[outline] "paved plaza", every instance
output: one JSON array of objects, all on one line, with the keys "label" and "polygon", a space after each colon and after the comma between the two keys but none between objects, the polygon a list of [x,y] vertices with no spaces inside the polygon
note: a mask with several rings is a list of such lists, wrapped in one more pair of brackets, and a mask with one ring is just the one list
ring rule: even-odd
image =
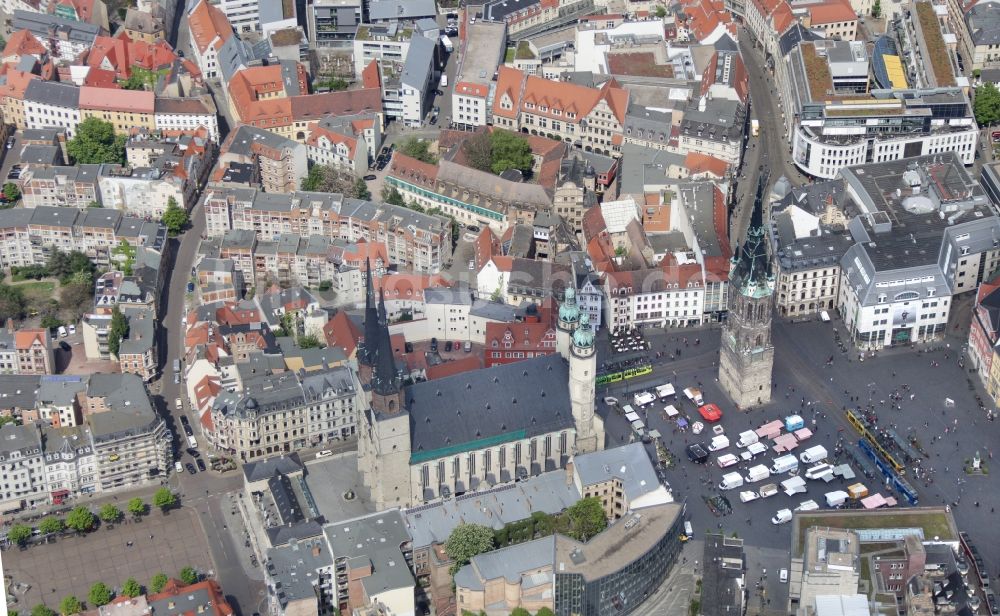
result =
[{"label": "paved plaza", "polygon": [[[765,407],[745,412],[735,410],[720,389],[716,377],[720,330],[716,327],[678,331],[648,330],[652,354],[665,353],[655,360],[654,374],[607,390],[599,390],[597,396],[612,395],[629,404],[635,390],[671,381],[678,390],[677,407],[692,420],[698,419],[695,406],[683,399],[682,388],[701,385],[706,402],[716,402],[725,413],[721,423],[732,440],[740,432],[798,412],[816,434],[792,453],[798,454],[811,445],[822,444],[832,453],[839,439],[855,445],[860,435],[846,421],[843,407],[872,404],[880,425],[906,436],[912,430],[930,456],[922,462],[923,469],[934,469],[927,480],[917,480],[911,468],[905,477],[919,492],[921,505],[952,504],[958,527],[968,531],[980,546],[1000,544],[1000,527],[991,523],[993,510],[1000,505],[1000,483],[995,474],[971,477],[962,472],[962,462],[979,451],[989,467],[996,442],[1000,444],[1000,421],[988,422],[975,397],[978,392],[970,383],[969,365],[959,366],[963,341],[960,330],[930,350],[892,349],[860,362],[856,352],[842,353],[834,339],[834,327],[844,332],[842,323],[792,323],[775,321],[773,335],[775,346],[774,401]],[[837,478],[829,483],[808,481],[808,492],[790,497],[783,494],[742,504],[738,492],[787,478],[781,475],[752,486],[720,493],[717,486],[724,473],[763,463],[769,465],[776,455],[772,451],[750,462],[722,470],[715,463],[716,453],[705,466],[694,465],[686,459],[685,446],[692,442],[706,443],[712,438],[709,429],[698,436],[674,430],[676,423],[666,418],[660,402],[647,408],[647,425],[660,431],[669,450],[678,458],[678,464],[665,473],[677,499],[688,503],[687,514],[697,534],[708,529],[736,532],[750,546],[788,551],[790,525],[776,526],[769,522],[776,511],[812,498],[825,507],[824,493],[861,481],[873,492],[905,501],[879,478],[868,479],[852,464],[858,478],[848,481]],[[628,441],[632,433],[628,420],[598,402],[606,421],[610,447]],[[702,499],[722,493],[728,498],[734,511],[729,516],[715,517]],[[982,554],[991,570],[997,571],[1000,554],[992,551]],[[899,410],[892,409],[890,396],[895,390],[902,393]],[[946,397],[955,401],[954,407],[945,405]],[[775,563],[759,565],[770,570]],[[776,581],[768,576],[768,587]],[[678,350],[681,357],[669,358]],[[734,445],[720,453],[736,450]]]},{"label": "paved plaza", "polygon": [[[5,550],[2,555],[5,575],[13,581],[17,603],[8,606],[25,614],[34,606],[43,602],[55,610],[63,597],[73,595],[85,602],[91,585],[100,581],[117,590],[131,576],[146,586],[152,576],[160,572],[175,578],[184,566],[191,566],[202,573],[212,570],[213,566],[206,545],[206,538],[193,509],[175,509],[165,516],[156,510],[138,523],[119,524],[110,529],[101,528],[85,536],[60,539],[53,543],[34,546],[22,551],[15,548]],[[24,592],[25,584],[31,588]]]}]

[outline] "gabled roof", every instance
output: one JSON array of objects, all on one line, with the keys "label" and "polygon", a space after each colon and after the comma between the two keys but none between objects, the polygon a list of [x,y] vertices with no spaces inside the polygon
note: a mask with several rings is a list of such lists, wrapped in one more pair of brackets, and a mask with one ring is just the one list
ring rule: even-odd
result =
[{"label": "gabled roof", "polygon": [[810,6],[811,24],[814,26],[828,24],[857,21],[857,15],[848,0],[828,0],[824,3]]},{"label": "gabled roof", "polygon": [[31,55],[41,56],[47,52],[46,48],[40,43],[30,31],[26,30],[20,30],[11,34],[3,51],[3,57],[8,58],[16,56]]},{"label": "gabled roof", "polygon": [[234,35],[231,25],[222,10],[205,0],[200,0],[188,14],[188,24],[191,31],[191,35],[200,53],[205,53],[211,44],[217,49],[221,48],[222,44]]}]

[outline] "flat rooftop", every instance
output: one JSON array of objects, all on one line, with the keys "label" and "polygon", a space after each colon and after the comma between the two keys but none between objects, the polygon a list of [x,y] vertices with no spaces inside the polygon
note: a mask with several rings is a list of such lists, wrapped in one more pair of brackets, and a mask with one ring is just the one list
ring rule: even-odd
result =
[{"label": "flat rooftop", "polygon": [[467,41],[464,52],[465,56],[456,76],[456,82],[467,82],[477,84],[487,85],[492,82],[495,73],[503,56],[506,44],[506,24],[479,21],[467,27]]},{"label": "flat rooftop", "polygon": [[670,503],[643,509],[620,520],[585,544],[561,535],[557,536],[555,562],[555,569],[561,573],[579,573],[589,582],[621,570],[645,554],[653,544],[671,529],[682,509],[682,504]]},{"label": "flat rooftop", "polygon": [[896,509],[811,512],[807,514],[796,514],[793,519],[792,552],[793,557],[802,556],[804,548],[805,532],[810,527],[820,527],[859,530],[883,529],[888,530],[916,528],[920,530],[926,540],[936,538],[940,541],[957,541],[958,535],[952,516],[944,507],[917,507]]}]

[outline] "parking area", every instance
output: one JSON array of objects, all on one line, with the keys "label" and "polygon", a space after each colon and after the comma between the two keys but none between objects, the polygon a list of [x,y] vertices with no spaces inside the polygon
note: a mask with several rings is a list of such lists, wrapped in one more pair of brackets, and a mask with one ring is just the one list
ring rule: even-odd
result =
[{"label": "parking area", "polygon": [[159,571],[175,578],[183,567],[190,566],[201,572],[210,571],[213,565],[205,547],[207,539],[192,509],[176,509],[165,515],[155,511],[138,523],[119,524],[109,530],[102,528],[86,536],[73,536],[20,551],[15,548],[5,550],[2,555],[5,575],[11,579],[15,603],[8,602],[10,608],[26,613],[34,606],[43,602],[55,610],[63,597],[73,594],[85,602],[90,586],[99,581],[118,589],[131,576],[144,586]]}]

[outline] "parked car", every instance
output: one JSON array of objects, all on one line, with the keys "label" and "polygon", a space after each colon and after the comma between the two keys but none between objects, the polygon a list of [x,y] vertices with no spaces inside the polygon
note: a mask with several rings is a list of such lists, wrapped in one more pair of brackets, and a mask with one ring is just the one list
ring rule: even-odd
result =
[{"label": "parked car", "polygon": [[445,344],[445,351],[448,352],[452,351],[453,345],[452,341],[446,341]]},{"label": "parked car", "polygon": [[6,148],[8,149],[12,149],[15,144],[16,140],[14,136],[12,136],[7,139],[6,144]]},{"label": "parked car", "polygon": [[74,324],[69,324],[67,328],[68,330],[69,335],[74,335],[76,332],[76,328]]},{"label": "parked car", "polygon": [[185,433],[188,437],[192,437],[193,435],[193,431],[189,424],[184,424],[183,427]]},{"label": "parked car", "polygon": [[181,473],[179,472],[183,472],[184,469],[182,464],[180,461],[176,461],[174,467],[176,472]]},{"label": "parked car", "polygon": [[199,471],[203,471],[203,473],[206,469],[206,466],[203,460],[204,459],[199,458],[197,459],[196,460],[196,465]]},{"label": "parked car", "polygon": [[371,175],[367,175],[362,178],[366,181],[375,181],[377,178],[377,176],[373,174]]},{"label": "parked car", "polygon": [[781,568],[779,574],[779,581],[782,583],[787,583],[788,581],[788,570],[784,568]]},{"label": "parked car", "polygon": [[197,472],[193,464],[189,463],[188,462],[185,466],[185,467],[189,473],[190,474],[196,474]]},{"label": "parked car", "polygon": [[192,448],[188,448],[187,447],[186,452],[194,458],[196,458],[200,457],[200,454],[197,449]]}]

